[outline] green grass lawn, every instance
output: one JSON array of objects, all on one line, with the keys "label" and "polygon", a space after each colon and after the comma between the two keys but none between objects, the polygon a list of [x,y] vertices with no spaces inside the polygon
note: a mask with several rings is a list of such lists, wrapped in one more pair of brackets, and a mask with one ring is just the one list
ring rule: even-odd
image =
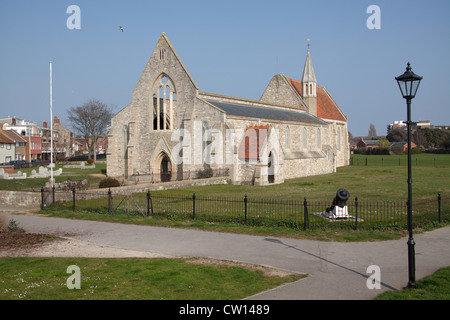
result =
[{"label": "green grass lawn", "polygon": [[450,300],[450,266],[439,270],[432,275],[426,277],[416,282],[416,288],[412,289],[406,289],[398,291],[389,291],[380,295],[375,299],[380,300]]},{"label": "green grass lawn", "polygon": [[[108,300],[112,299],[123,300],[231,300],[240,299],[300,278],[302,275],[270,276],[266,275],[261,271],[237,265],[216,265],[196,263],[197,259],[149,259],[137,258],[115,259],[80,258],[0,258],[0,300]],[[67,280],[73,273],[67,273],[67,268],[72,265],[77,265],[80,269],[80,289],[68,289]]]},{"label": "green grass lawn", "polygon": [[[290,200],[301,200],[305,197],[309,200],[332,200],[340,187],[346,189],[350,192],[352,200],[356,195],[359,200],[375,200],[402,201],[407,199],[407,175],[406,156],[375,156],[353,155],[353,157],[363,160],[368,157],[370,166],[349,166],[337,168],[337,172],[323,175],[291,179],[287,180],[282,184],[263,186],[221,185],[204,186],[162,191],[155,191],[155,193],[163,192],[167,194],[180,195],[192,195],[194,191],[197,196],[215,196],[243,198],[245,194],[250,198]],[[442,194],[450,194],[450,155],[440,155],[420,154],[413,157],[417,159],[418,166],[414,160],[412,169],[413,181],[413,196],[415,200],[437,197],[438,191]],[[392,157],[389,163],[385,159],[383,167],[381,163],[381,157],[387,158]],[[402,159],[401,166],[398,166],[398,158]],[[438,165],[434,166],[435,157]]]},{"label": "green grass lawn", "polygon": [[[55,171],[63,167],[62,175],[54,177],[56,182],[61,182],[70,178],[75,181],[87,179],[89,184],[90,188],[97,188],[101,179],[100,175],[105,174],[106,172],[106,162],[97,162],[94,169],[63,168],[64,164],[56,164]],[[25,179],[9,180],[0,179],[0,190],[21,191],[30,191],[39,192],[41,188],[45,186],[45,183],[49,181],[49,178],[29,178]],[[27,173],[27,176],[30,176],[32,170],[39,171],[39,167],[16,169],[15,172],[20,171],[23,173]],[[78,162],[73,164],[79,164]]]},{"label": "green grass lawn", "polygon": [[[402,201],[407,199],[407,168],[405,155],[377,156],[352,155],[353,163],[359,162],[359,165],[355,165],[337,168],[337,172],[318,176],[299,178],[287,180],[282,184],[263,186],[219,185],[193,187],[163,191],[167,194],[192,196],[193,192],[198,196],[219,196],[233,198],[243,198],[246,193],[249,198],[292,200],[301,200],[305,197],[309,200],[332,200],[338,188],[345,188],[350,192],[352,200],[356,195],[359,200],[377,200]],[[412,166],[413,182],[413,200],[436,197],[439,191],[442,195],[450,193],[450,155],[419,154],[413,156]],[[75,180],[88,179],[91,188],[96,188],[100,179],[99,174],[106,173],[106,162],[96,162],[96,169],[63,169],[63,174],[55,178],[57,182],[70,178]],[[15,180],[0,180],[0,190],[29,190],[39,191],[48,179],[44,178],[37,179]],[[32,169],[24,169],[21,171],[30,173]],[[363,165],[367,157],[368,165]],[[57,165],[57,169],[63,165]],[[401,165],[397,165],[399,160]]]}]

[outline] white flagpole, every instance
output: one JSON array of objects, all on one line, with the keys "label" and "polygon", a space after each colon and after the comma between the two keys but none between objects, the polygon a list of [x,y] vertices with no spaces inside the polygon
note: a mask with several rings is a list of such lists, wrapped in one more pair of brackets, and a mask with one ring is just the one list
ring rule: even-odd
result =
[{"label": "white flagpole", "polygon": [[52,105],[52,61],[50,61],[50,116],[51,136],[51,144],[50,148],[51,154],[51,173],[50,188],[53,189],[53,124]]}]

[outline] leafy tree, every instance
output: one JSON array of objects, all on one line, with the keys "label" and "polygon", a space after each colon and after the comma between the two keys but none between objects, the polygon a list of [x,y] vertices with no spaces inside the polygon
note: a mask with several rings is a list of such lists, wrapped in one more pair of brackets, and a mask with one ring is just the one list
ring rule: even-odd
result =
[{"label": "leafy tree", "polygon": [[402,142],[407,140],[407,133],[405,129],[401,128],[395,128],[391,130],[390,131],[386,137],[388,141],[393,142]]},{"label": "leafy tree", "polygon": [[390,149],[391,147],[391,143],[387,140],[389,139],[379,139],[378,142],[378,148],[385,149],[391,150]]},{"label": "leafy tree", "polygon": [[423,128],[425,129],[420,129],[424,134],[426,138],[426,147],[439,147],[440,143],[444,141],[449,134],[448,131],[446,131],[439,129]]}]

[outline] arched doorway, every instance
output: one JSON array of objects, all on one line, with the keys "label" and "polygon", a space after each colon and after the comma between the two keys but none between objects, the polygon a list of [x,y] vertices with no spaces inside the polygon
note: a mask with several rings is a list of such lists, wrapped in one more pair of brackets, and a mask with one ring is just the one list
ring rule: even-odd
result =
[{"label": "arched doorway", "polygon": [[171,180],[172,170],[172,166],[171,162],[169,158],[165,153],[163,157],[162,157],[160,169],[161,181],[164,182],[169,181]]}]

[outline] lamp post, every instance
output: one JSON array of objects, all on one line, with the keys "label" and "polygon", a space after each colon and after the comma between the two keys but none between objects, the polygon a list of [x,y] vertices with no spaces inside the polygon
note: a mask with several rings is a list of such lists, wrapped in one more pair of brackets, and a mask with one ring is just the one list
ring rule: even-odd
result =
[{"label": "lamp post", "polygon": [[408,154],[408,178],[407,182],[408,186],[407,220],[409,236],[407,244],[408,246],[408,265],[409,277],[408,288],[414,288],[416,284],[415,281],[415,250],[414,248],[415,244],[412,231],[412,185],[411,162],[411,124],[412,126],[411,117],[411,101],[415,96],[421,81],[423,77],[417,75],[412,72],[409,61],[406,70],[403,74],[395,78],[396,79],[404,99],[406,99],[407,105],[407,132]]}]

